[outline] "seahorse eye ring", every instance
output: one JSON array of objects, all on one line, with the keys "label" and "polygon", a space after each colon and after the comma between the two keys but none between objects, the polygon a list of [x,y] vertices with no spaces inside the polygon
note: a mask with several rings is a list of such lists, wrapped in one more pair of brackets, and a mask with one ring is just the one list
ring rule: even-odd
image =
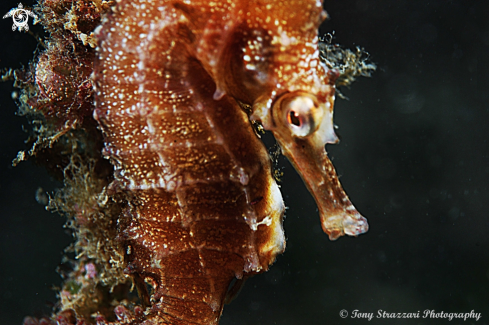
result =
[{"label": "seahorse eye ring", "polygon": [[304,92],[293,92],[282,95],[274,106],[275,114],[279,115],[276,119],[276,123],[283,125],[295,136],[301,138],[307,137],[315,132],[318,128],[324,115],[323,109],[318,104],[315,96]]}]

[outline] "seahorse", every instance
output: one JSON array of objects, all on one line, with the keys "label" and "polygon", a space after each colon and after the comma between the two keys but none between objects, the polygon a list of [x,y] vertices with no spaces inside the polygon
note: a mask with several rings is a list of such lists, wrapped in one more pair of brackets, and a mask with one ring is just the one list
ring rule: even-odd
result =
[{"label": "seahorse", "polygon": [[144,307],[148,307],[144,317],[130,324],[218,324],[227,292],[233,292],[249,276],[266,271],[285,247],[283,227],[284,205],[280,191],[272,175],[270,159],[253,126],[258,123],[273,133],[284,154],[294,165],[317,202],[324,231],[333,240],[344,234],[356,236],[368,230],[367,222],[355,209],[342,188],[325,150],[325,144],[337,142],[333,122],[333,110],[336,72],[328,69],[319,59],[317,30],[325,15],[321,1],[311,0],[280,1],[276,0],[191,1],[187,0],[116,0],[115,6],[95,31],[98,40],[97,57],[94,64],[95,104],[94,115],[106,139],[103,155],[114,164],[115,176],[109,191],[123,193],[126,201],[124,211],[119,219],[119,238],[125,246],[126,273],[132,275]]}]

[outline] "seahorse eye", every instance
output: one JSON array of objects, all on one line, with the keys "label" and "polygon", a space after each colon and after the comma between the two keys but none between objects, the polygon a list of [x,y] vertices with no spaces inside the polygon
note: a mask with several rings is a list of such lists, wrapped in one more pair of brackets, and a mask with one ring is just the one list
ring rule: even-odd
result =
[{"label": "seahorse eye", "polygon": [[299,127],[302,125],[302,121],[300,120],[300,116],[297,112],[293,111],[290,111],[288,116],[288,120],[289,124],[292,124]]},{"label": "seahorse eye", "polygon": [[310,95],[301,93],[300,94],[294,93],[286,94],[282,99],[280,105],[280,110],[284,113],[283,123],[287,126],[294,136],[301,137],[307,137],[315,131],[321,123],[323,115],[322,109],[318,106],[314,97]]}]

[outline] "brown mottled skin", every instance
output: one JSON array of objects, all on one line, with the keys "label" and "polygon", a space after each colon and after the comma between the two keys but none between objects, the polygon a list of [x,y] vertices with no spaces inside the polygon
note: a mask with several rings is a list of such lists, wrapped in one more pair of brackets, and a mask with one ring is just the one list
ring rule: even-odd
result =
[{"label": "brown mottled skin", "polygon": [[[126,248],[127,273],[133,276],[143,303],[149,313],[119,323],[144,324],[218,324],[229,283],[266,270],[285,246],[282,224],[284,207],[278,187],[272,177],[268,154],[251,127],[250,119],[257,120],[274,133],[284,153],[295,165],[319,204],[324,228],[333,240],[343,234],[357,235],[367,230],[365,221],[352,206],[342,189],[324,149],[324,144],[337,142],[332,127],[334,80],[319,60],[317,45],[317,28],[325,15],[319,1],[138,1],[120,0],[97,31],[98,55],[94,67],[96,106],[94,114],[105,135],[104,155],[115,165],[115,179],[110,189],[126,194],[127,206],[119,221],[120,237]],[[343,225],[343,213],[354,219],[354,231]],[[294,133],[298,125],[311,128],[306,135]],[[240,107],[244,104],[252,108],[250,116]],[[306,110],[307,114],[294,116],[296,110]],[[328,212],[334,216],[333,224],[328,224]],[[148,292],[144,281],[153,287]]]}]

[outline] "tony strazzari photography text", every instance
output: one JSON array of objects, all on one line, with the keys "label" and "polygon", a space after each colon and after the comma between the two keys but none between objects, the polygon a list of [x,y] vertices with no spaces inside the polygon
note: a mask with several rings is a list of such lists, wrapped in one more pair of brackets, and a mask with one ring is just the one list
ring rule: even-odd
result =
[{"label": "tony strazzari photography text", "polygon": [[[481,313],[476,313],[473,309],[469,312],[449,312],[439,311],[427,309],[422,312],[419,311],[415,312],[390,312],[383,310],[379,309],[376,314],[367,312],[362,312],[358,310],[353,310],[351,313],[350,318],[368,319],[368,321],[372,320],[374,317],[379,319],[384,318],[386,319],[391,318],[401,319],[402,318],[406,318],[441,319],[446,319],[450,321],[453,319],[462,319],[465,321],[468,319],[475,319],[477,322],[481,317]],[[345,317],[345,313],[339,313],[344,319]]]}]

